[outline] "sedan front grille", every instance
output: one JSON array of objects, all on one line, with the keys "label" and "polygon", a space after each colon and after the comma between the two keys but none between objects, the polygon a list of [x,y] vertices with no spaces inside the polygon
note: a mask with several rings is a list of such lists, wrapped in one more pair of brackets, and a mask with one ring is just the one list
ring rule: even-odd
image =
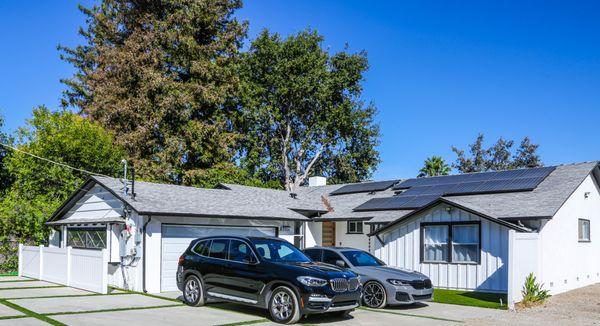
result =
[{"label": "sedan front grille", "polygon": [[338,278],[330,280],[331,287],[334,291],[339,292],[353,291],[357,290],[360,285],[360,281],[356,278],[349,279],[349,280],[341,278]]},{"label": "sedan front grille", "polygon": [[424,289],[428,289],[432,288],[432,283],[430,279],[424,279],[426,280],[422,280],[408,281],[408,285],[409,284],[415,289],[419,290]]}]

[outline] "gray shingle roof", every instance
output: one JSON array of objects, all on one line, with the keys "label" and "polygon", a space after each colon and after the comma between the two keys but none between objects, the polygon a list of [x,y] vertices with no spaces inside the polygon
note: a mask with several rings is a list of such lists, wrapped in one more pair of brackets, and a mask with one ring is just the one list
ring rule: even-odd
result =
[{"label": "gray shingle roof", "polygon": [[[346,185],[347,184],[332,185],[315,187],[302,187],[297,191],[300,195],[309,197],[324,198],[333,210],[321,216],[320,219],[333,220],[361,219],[368,220],[377,217],[379,222],[386,222],[394,220],[404,215],[403,211],[367,212],[359,212],[353,211],[354,208],[367,201],[373,198],[391,197],[395,192],[389,188],[389,189],[372,193],[356,193],[337,195],[328,195],[332,192]],[[320,218],[314,218],[317,220]]]},{"label": "gray shingle roof", "polygon": [[[185,215],[277,219],[308,220],[308,216],[320,215],[314,220],[336,220],[361,219],[373,223],[392,222],[412,213],[412,210],[369,211],[355,212],[354,208],[373,198],[389,197],[395,195],[392,189],[370,193],[358,193],[332,196],[328,194],[345,184],[311,187],[301,187],[296,191],[297,197],[293,199],[288,191],[252,187],[230,184],[223,184],[217,189],[208,189],[144,182],[136,182],[136,199],[123,195],[123,185],[119,179],[95,176],[91,178],[110,190],[141,214],[168,215]],[[582,163],[559,165],[534,191],[456,196],[445,196],[445,200],[495,218],[504,219],[552,217],[565,201],[599,163],[595,161]]]},{"label": "gray shingle roof", "polygon": [[306,216],[294,210],[312,211],[316,208],[313,202],[295,200],[288,195],[286,199],[284,191],[280,191],[256,188],[252,191],[247,191],[241,186],[231,186],[231,189],[209,189],[145,182],[135,182],[135,189],[136,195],[135,199],[123,195],[123,185],[119,179],[94,176],[95,181],[108,188],[140,214],[165,215],[183,215],[229,217],[241,217],[275,219],[308,220]]}]

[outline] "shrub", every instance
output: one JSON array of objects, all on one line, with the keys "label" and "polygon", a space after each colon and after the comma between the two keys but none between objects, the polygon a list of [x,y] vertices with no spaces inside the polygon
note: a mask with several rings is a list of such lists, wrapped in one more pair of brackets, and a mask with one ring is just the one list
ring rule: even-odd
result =
[{"label": "shrub", "polygon": [[550,296],[548,290],[543,289],[543,284],[536,282],[536,277],[531,273],[527,276],[522,292],[523,297],[522,304],[535,304],[542,303]]}]

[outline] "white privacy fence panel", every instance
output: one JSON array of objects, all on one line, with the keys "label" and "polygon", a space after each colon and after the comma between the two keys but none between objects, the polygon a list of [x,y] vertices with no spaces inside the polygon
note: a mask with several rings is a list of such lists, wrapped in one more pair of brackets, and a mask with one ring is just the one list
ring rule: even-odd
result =
[{"label": "white privacy fence panel", "polygon": [[514,309],[514,304],[521,301],[523,297],[521,292],[525,282],[526,277],[531,273],[536,277],[538,282],[541,282],[540,271],[540,255],[541,243],[539,233],[519,233],[512,230],[509,233],[509,263],[508,286],[508,305],[510,309]]},{"label": "white privacy fence panel", "polygon": [[68,248],[42,247],[43,252],[42,269],[42,275],[44,280],[55,283],[67,285],[68,281]]},{"label": "white privacy fence panel", "polygon": [[100,250],[78,249],[74,249],[70,247],[62,248],[36,246],[26,246],[19,244],[19,275],[82,289],[103,294],[107,294],[108,278],[108,252],[106,249]]},{"label": "white privacy fence panel", "polygon": [[70,286],[89,290],[94,292],[103,293],[107,293],[108,279],[108,274],[107,270],[108,264],[107,250],[95,250],[73,249],[71,251],[70,278]]},{"label": "white privacy fence panel", "polygon": [[40,247],[25,246],[19,245],[19,275],[34,278],[39,278],[41,270],[41,252]]}]

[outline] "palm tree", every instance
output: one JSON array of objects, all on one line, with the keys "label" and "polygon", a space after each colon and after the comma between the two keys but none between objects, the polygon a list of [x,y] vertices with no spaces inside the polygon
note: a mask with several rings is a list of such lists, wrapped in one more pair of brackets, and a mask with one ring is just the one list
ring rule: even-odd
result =
[{"label": "palm tree", "polygon": [[446,175],[450,174],[451,170],[450,166],[446,163],[442,157],[438,156],[434,156],[427,158],[424,162],[424,167],[419,170],[420,172],[418,176],[419,177],[435,176]]}]

